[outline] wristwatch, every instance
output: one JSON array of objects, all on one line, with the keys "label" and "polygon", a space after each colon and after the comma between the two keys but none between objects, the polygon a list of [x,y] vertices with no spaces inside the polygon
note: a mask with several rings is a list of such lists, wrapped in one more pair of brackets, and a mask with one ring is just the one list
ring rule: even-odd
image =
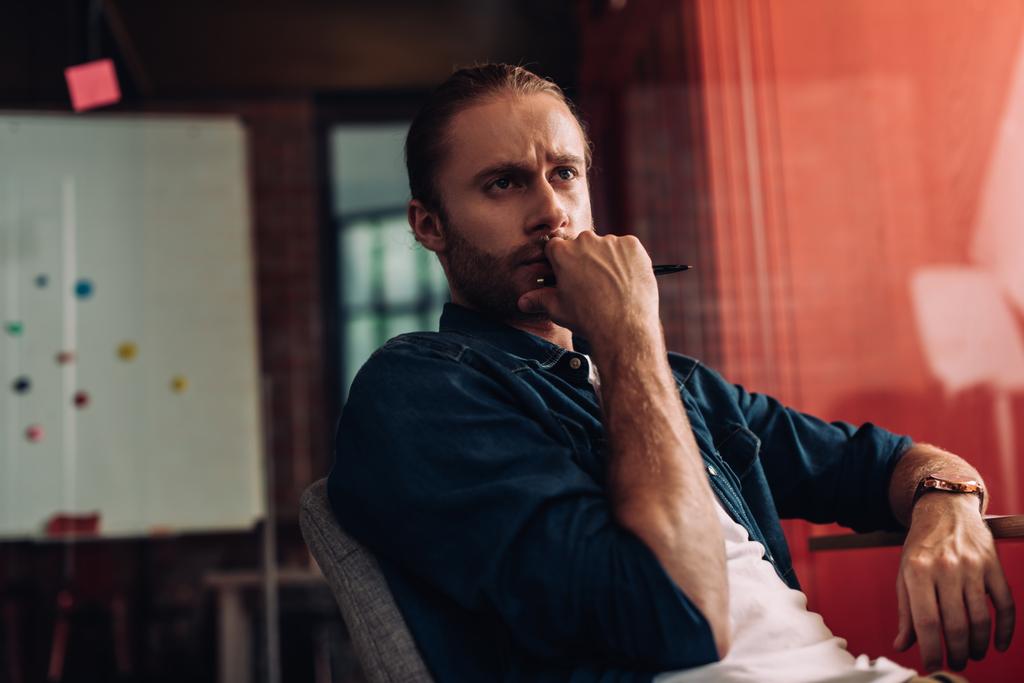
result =
[{"label": "wristwatch", "polygon": [[984,486],[977,480],[954,481],[929,474],[918,483],[913,497],[912,508],[921,496],[933,492],[942,492],[956,494],[970,494],[978,496],[979,502],[979,511],[981,512],[983,507],[985,491]]}]

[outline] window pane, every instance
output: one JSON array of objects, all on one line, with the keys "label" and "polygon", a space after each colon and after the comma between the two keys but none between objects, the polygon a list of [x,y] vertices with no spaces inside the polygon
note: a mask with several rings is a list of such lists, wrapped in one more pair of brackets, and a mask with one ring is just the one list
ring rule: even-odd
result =
[{"label": "window pane", "polygon": [[403,333],[423,330],[419,316],[413,313],[388,316],[386,323],[386,335],[388,339]]},{"label": "window pane", "polygon": [[425,315],[425,320],[423,325],[423,329],[431,331],[437,331],[439,327],[439,322],[442,311],[443,302],[436,302]]},{"label": "window pane", "polygon": [[372,293],[371,280],[373,251],[375,238],[375,226],[365,222],[358,222],[343,228],[339,242],[342,286],[342,302],[347,307],[362,307],[370,304]]},{"label": "window pane", "polygon": [[390,306],[404,304],[411,305],[415,303],[419,296],[416,250],[422,249],[412,237],[411,231],[403,215],[382,221],[379,225],[384,246],[384,271],[383,290],[385,304]]},{"label": "window pane", "polygon": [[404,122],[393,123],[347,124],[333,127],[330,133],[329,148],[333,215],[346,216],[395,207],[403,209],[409,197],[409,188],[403,157],[403,146],[409,124]]},{"label": "window pane", "polygon": [[348,318],[345,328],[345,385],[346,391],[359,369],[377,347],[378,343],[377,323],[376,316],[369,314],[361,314]]},{"label": "window pane", "polygon": [[432,299],[436,301],[444,302],[449,300],[449,290],[447,280],[444,271],[436,257],[432,254],[428,254],[428,271],[430,275],[432,294]]}]

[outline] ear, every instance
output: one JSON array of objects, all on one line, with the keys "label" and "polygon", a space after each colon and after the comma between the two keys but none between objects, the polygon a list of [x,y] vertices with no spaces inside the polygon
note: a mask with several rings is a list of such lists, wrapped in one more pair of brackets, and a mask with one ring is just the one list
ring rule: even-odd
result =
[{"label": "ear", "polygon": [[407,214],[409,224],[413,231],[416,240],[427,249],[435,253],[445,252],[446,242],[441,223],[437,214],[427,209],[425,205],[418,199],[411,199],[408,205]]}]

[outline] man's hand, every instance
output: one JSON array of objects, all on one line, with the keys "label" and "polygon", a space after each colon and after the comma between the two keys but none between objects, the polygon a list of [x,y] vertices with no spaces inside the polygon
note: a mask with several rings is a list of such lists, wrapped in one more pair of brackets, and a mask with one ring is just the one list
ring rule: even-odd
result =
[{"label": "man's hand", "polygon": [[658,293],[650,258],[636,237],[599,236],[586,230],[573,240],[554,238],[547,243],[545,253],[557,279],[557,287],[535,289],[519,297],[519,309],[525,312],[545,312],[556,322],[588,338],[602,379],[601,408],[610,446],[607,470],[608,500],[615,522],[644,542],[668,574],[706,619],[719,657],[725,657],[731,641],[724,543],[708,476],[669,365],[658,310]]},{"label": "man's hand", "polygon": [[599,236],[587,229],[572,240],[555,238],[547,242],[545,253],[557,279],[557,287],[540,287],[521,296],[517,304],[522,312],[546,312],[553,321],[582,335],[595,344],[619,330],[654,329],[660,331],[657,288],[650,258],[639,240],[632,236]]},{"label": "man's hand", "polygon": [[990,598],[995,610],[995,648],[1004,652],[1009,646],[1014,628],[1015,614],[1014,602],[997,555],[992,536],[979,511],[978,498],[972,495],[936,493],[927,493],[914,505],[897,581],[899,629],[893,646],[900,651],[908,649],[916,640],[920,645],[923,667],[928,672],[941,668],[943,660],[942,645],[944,635],[949,668],[962,671],[969,656],[976,661],[984,656],[989,646],[992,623],[988,604]]}]

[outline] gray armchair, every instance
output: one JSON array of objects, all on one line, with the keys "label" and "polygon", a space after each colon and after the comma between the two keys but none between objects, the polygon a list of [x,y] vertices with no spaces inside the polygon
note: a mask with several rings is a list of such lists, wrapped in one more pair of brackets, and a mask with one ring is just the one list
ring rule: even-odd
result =
[{"label": "gray armchair", "polygon": [[305,491],[300,502],[300,526],[306,543],[324,575],[336,599],[351,636],[358,659],[370,683],[433,682],[431,677],[373,555],[343,531],[335,519],[327,498],[325,479],[319,479]]}]

